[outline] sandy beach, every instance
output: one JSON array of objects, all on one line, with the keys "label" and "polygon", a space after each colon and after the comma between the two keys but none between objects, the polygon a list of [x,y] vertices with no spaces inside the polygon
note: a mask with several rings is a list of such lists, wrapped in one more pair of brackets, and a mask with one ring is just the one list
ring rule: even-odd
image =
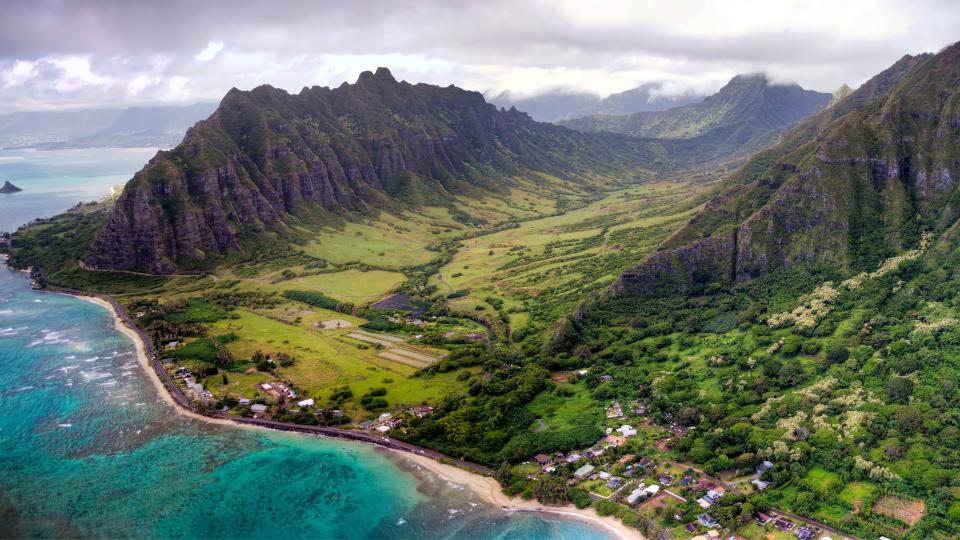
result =
[{"label": "sandy beach", "polygon": [[604,528],[620,539],[645,539],[638,530],[627,526],[612,516],[600,517],[593,508],[579,509],[572,505],[560,506],[546,506],[534,500],[528,500],[504,495],[499,484],[494,478],[477,475],[450,465],[444,464],[423,456],[401,452],[397,452],[406,459],[414,462],[426,469],[451,482],[465,486],[487,502],[506,511],[548,513],[585,521]]},{"label": "sandy beach", "polygon": [[[465,486],[485,501],[508,512],[534,512],[547,513],[584,521],[603,528],[622,540],[645,540],[638,530],[627,526],[612,516],[600,517],[593,508],[579,509],[572,505],[562,506],[546,506],[535,501],[505,496],[498,482],[492,478],[475,474],[457,467],[439,462],[425,456],[393,449],[387,449],[451,482]],[[145,346],[138,333],[123,322],[111,303],[101,298],[89,296],[76,296],[79,298],[98,305],[107,310],[113,317],[116,329],[130,339],[135,345],[137,360],[146,373],[161,398],[180,414],[200,421],[222,425],[255,429],[267,429],[200,415],[181,406],[172,398],[157,374],[152,367],[147,356]]]}]

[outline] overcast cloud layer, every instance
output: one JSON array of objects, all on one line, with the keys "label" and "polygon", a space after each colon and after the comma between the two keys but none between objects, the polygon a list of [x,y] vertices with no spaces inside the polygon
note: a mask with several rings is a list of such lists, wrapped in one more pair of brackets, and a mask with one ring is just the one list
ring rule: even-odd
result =
[{"label": "overcast cloud layer", "polygon": [[361,71],[387,65],[402,80],[459,86],[486,92],[512,91],[516,95],[531,95],[558,88],[583,90],[605,95],[652,81],[667,81],[666,92],[712,92],[737,73],[764,71],[775,80],[797,82],[808,88],[830,92],[845,82],[856,86],[904,55],[937,50],[960,39],[960,4],[954,0],[890,1],[881,0],[809,1],[590,1],[488,0],[469,2],[422,0],[407,3],[396,1],[173,1],[3,0],[0,4],[0,112],[218,100],[231,86],[247,89],[266,83],[296,92],[305,85],[335,86],[355,79]]}]

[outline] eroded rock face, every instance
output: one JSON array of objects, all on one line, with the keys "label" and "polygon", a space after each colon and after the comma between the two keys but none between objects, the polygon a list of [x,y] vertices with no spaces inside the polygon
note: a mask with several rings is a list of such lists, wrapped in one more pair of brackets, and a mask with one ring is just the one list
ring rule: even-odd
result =
[{"label": "eroded rock face", "polygon": [[960,74],[960,43],[933,57],[905,58],[826,111],[798,126],[781,144],[761,154],[734,176],[727,190],[710,201],[703,210],[644,262],[621,275],[609,294],[648,294],[663,288],[670,291],[688,290],[696,285],[750,280],[780,269],[809,264],[872,270],[884,258],[915,246],[925,228],[949,228],[960,216],[956,179],[960,176]]},{"label": "eroded rock face", "polygon": [[386,69],[362,73],[356,84],[335,88],[306,88],[295,96],[265,85],[249,92],[230,90],[213,116],[191,128],[178,148],[158,154],[125,188],[108,222],[90,248],[86,263],[96,268],[171,273],[178,268],[202,266],[211,256],[242,250],[246,240],[269,231],[283,234],[292,218],[310,219],[323,212],[335,213],[384,209],[414,195],[434,197],[436,202],[470,190],[503,192],[514,175],[533,170],[580,182],[605,171],[622,173],[640,162],[655,161],[645,142],[614,135],[586,135],[553,125],[537,123],[521,112],[498,110],[476,92],[396,81]]}]

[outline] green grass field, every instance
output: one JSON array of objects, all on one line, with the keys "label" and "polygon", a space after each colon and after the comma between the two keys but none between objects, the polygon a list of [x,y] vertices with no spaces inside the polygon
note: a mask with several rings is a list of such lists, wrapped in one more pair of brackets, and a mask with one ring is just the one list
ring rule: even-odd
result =
[{"label": "green grass field", "polygon": [[[237,310],[237,319],[227,319],[214,324],[211,332],[215,335],[233,333],[240,338],[227,346],[236,358],[249,358],[257,349],[266,354],[285,352],[297,359],[293,366],[278,369],[279,376],[294,383],[301,392],[315,398],[327,399],[333,387],[348,386],[357,397],[376,387],[385,387],[388,392],[385,397],[392,406],[417,404],[427,400],[433,400],[462,386],[451,373],[413,379],[415,369],[406,365],[378,357],[377,350],[343,336],[351,330],[311,330],[300,325],[292,325],[261,316],[247,310]],[[262,374],[251,377],[230,376],[229,391],[240,397],[252,397],[256,384],[263,381]],[[351,412],[362,416],[363,412],[358,409]]]}]

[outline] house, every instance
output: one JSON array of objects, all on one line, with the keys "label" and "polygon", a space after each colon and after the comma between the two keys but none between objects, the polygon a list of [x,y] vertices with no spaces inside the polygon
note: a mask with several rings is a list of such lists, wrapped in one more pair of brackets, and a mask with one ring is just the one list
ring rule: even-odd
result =
[{"label": "house", "polygon": [[696,532],[697,530],[697,526],[693,523],[689,523],[684,526],[684,527],[687,532],[692,534]]},{"label": "house", "polygon": [[299,407],[310,408],[314,407],[315,403],[313,399],[304,399],[306,400],[299,401],[297,404]]},{"label": "house", "polygon": [[702,479],[690,488],[695,491],[706,490],[710,489],[714,487],[713,483],[706,479]]},{"label": "house", "polygon": [[598,379],[602,382],[609,382],[613,380],[613,376],[609,375],[601,375]]},{"label": "house", "polygon": [[368,421],[361,422],[359,425],[360,428],[366,430],[366,429],[370,429],[374,425],[374,421],[370,420],[366,420]]},{"label": "house", "polygon": [[173,350],[178,348],[182,345],[180,341],[171,341],[167,343],[166,342],[164,349],[167,350]]},{"label": "house", "polygon": [[675,479],[672,475],[665,473],[658,475],[658,480],[663,484],[667,486],[671,485]]},{"label": "house", "polygon": [[638,463],[639,466],[645,468],[649,466],[653,463],[652,459],[651,459],[647,457],[643,457]]},{"label": "house", "polygon": [[816,536],[816,532],[811,528],[807,526],[801,526],[794,533],[796,537],[800,540],[812,540]]},{"label": "house", "polygon": [[271,384],[267,383],[262,383],[259,387],[265,391],[269,392],[273,390],[273,386]]},{"label": "house", "polygon": [[715,486],[707,492],[706,496],[714,502],[722,497],[726,494],[726,489],[722,486]]},{"label": "house", "polygon": [[551,462],[551,457],[546,454],[537,454],[534,458],[540,466],[545,466]]},{"label": "house", "polygon": [[619,477],[613,477],[607,482],[606,486],[608,489],[615,490],[619,489],[623,484],[623,479]]},{"label": "house", "polygon": [[252,412],[256,415],[260,415],[265,413],[268,409],[267,405],[261,404],[253,404],[250,408],[251,412]]},{"label": "house", "polygon": [[792,530],[796,525],[795,523],[788,519],[780,517],[775,520],[774,525],[777,528],[785,532]]},{"label": "house", "polygon": [[386,425],[382,425],[378,427],[377,426],[376,430],[381,433],[385,433],[389,431],[390,429],[390,427]]},{"label": "house", "polygon": [[773,468],[773,463],[769,461],[762,461],[756,468],[756,473],[761,474]]},{"label": "house", "polygon": [[625,437],[637,436],[637,431],[632,427],[628,425],[623,425],[615,431],[621,433]]},{"label": "house", "polygon": [[248,398],[240,398],[238,402],[239,406],[250,406],[252,402],[252,400]]},{"label": "house", "polygon": [[645,491],[645,484],[641,483],[638,487],[633,490],[626,498],[628,504],[633,505],[641,498],[646,496]]},{"label": "house", "polygon": [[690,485],[693,481],[693,476],[687,475],[681,479],[680,484],[680,485],[685,487]]},{"label": "house", "polygon": [[636,456],[633,454],[627,454],[622,457],[618,460],[618,464],[622,465],[626,465],[631,463],[635,460]]},{"label": "house", "polygon": [[772,517],[762,512],[756,514],[755,518],[758,525],[762,527],[766,525],[772,521]]},{"label": "house", "polygon": [[707,509],[712,506],[712,502],[707,500],[704,498],[700,498],[696,500],[696,501],[702,509]]},{"label": "house", "polygon": [[548,473],[553,473],[556,469],[556,467],[552,465],[549,465],[543,468],[543,472]]},{"label": "house", "polygon": [[706,513],[697,516],[698,522],[705,527],[714,527],[718,525],[717,520],[710,515]]},{"label": "house", "polygon": [[603,480],[609,480],[612,476],[610,473],[603,471],[599,473],[599,478]]},{"label": "house", "polygon": [[707,531],[706,535],[709,540],[716,540],[720,537],[720,533],[714,530],[709,530],[711,531]]},{"label": "house", "polygon": [[574,453],[567,456],[566,461],[568,463],[575,463],[580,460],[584,457],[577,453]]},{"label": "house", "polygon": [[422,418],[431,414],[434,412],[434,408],[430,406],[423,405],[412,407],[407,410],[408,414],[409,414],[418,418]]},{"label": "house", "polygon": [[592,464],[586,464],[574,472],[574,477],[578,479],[582,479],[592,474],[595,468]]},{"label": "house", "polygon": [[646,496],[651,496],[655,495],[659,492],[660,488],[661,487],[655,484],[645,488],[643,491],[644,492]]},{"label": "house", "polygon": [[752,486],[753,484],[757,491],[762,491],[766,489],[770,486],[770,482],[757,479],[751,481]]}]

